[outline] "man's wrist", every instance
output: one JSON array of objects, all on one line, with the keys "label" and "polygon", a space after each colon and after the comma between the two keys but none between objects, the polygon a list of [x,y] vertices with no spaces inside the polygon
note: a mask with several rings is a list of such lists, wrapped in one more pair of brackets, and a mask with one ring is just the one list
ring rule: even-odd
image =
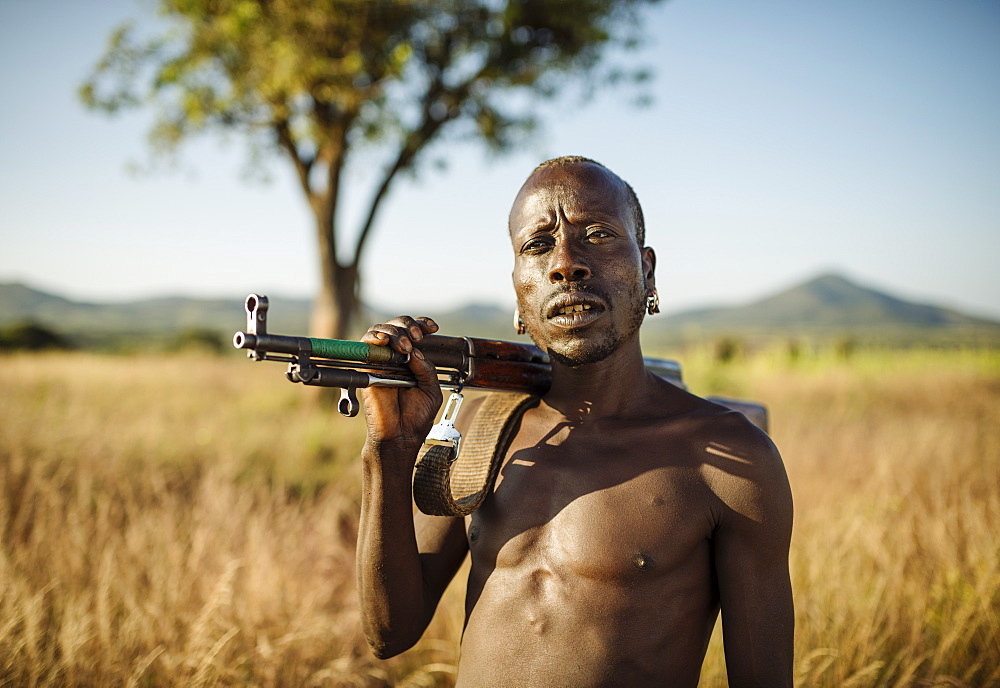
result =
[{"label": "man's wrist", "polygon": [[417,455],[423,443],[423,438],[411,437],[398,437],[379,439],[368,437],[362,449],[362,459],[367,460],[374,460],[380,465],[404,463],[411,468],[415,464]]}]

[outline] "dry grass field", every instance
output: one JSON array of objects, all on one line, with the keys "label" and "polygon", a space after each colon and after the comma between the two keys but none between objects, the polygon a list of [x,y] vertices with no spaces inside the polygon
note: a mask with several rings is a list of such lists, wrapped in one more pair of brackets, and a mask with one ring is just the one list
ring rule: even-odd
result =
[{"label": "dry grass field", "polygon": [[[372,659],[359,632],[353,561],[358,505],[362,421],[342,419],[312,402],[311,391],[285,382],[280,366],[230,357],[49,354],[0,356],[0,686],[451,686],[459,649],[461,583],[455,585],[419,647],[387,663]],[[693,391],[746,396],[769,403],[773,436],[784,456],[797,504],[791,557],[797,621],[796,685],[806,687],[1000,687],[1000,355],[996,352],[855,352],[848,360],[810,353],[792,361],[782,349],[719,366],[707,350],[684,355],[685,372]],[[710,647],[701,685],[726,686],[719,638]]]}]

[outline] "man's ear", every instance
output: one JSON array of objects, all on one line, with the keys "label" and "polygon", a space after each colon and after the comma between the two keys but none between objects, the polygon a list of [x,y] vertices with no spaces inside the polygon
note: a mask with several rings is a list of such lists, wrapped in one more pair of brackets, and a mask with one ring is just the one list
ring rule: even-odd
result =
[{"label": "man's ear", "polygon": [[655,275],[656,257],[654,249],[648,246],[642,249],[642,256],[643,276],[647,289],[651,289],[655,288]]}]

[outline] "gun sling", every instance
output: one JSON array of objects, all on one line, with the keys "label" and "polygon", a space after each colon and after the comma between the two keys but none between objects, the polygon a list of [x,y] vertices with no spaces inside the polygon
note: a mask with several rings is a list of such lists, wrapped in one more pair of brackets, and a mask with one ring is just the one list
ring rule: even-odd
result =
[{"label": "gun sling", "polygon": [[460,455],[453,458],[454,450],[451,446],[424,445],[415,466],[413,481],[414,500],[421,511],[430,515],[464,517],[474,512],[491,492],[505,454],[523,412],[538,401],[539,397],[531,395],[503,394],[489,394],[479,409],[471,427],[462,442]]}]

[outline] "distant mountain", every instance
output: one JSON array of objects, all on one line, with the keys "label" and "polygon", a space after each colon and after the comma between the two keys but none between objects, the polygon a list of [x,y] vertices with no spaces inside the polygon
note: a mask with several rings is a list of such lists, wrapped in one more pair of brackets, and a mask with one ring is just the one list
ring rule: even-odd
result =
[{"label": "distant mountain", "polygon": [[[18,283],[0,283],[0,326],[21,322],[34,322],[63,334],[113,336],[127,335],[134,338],[175,334],[186,329],[213,330],[228,339],[235,331],[245,329],[246,321],[242,296],[229,299],[199,299],[187,297],[163,297],[116,303],[95,303],[75,301]],[[458,308],[433,314],[446,333],[485,337],[496,337],[509,332],[508,338],[514,338],[510,323],[511,312],[492,304],[472,303]],[[271,295],[267,329],[277,334],[307,334],[312,300]],[[367,322],[383,321],[396,314],[367,308],[361,320]]]},{"label": "distant mountain", "polygon": [[[72,334],[87,333],[142,335],[175,332],[188,328],[195,328],[224,332],[233,332],[246,326],[242,298],[224,299],[201,299],[186,297],[161,297],[117,303],[92,303],[75,301],[35,289],[20,283],[0,284],[0,324],[27,321],[35,322],[62,333]],[[280,312],[275,312],[274,327],[285,327],[300,331],[305,327],[311,305],[309,301],[300,299],[282,299]]]},{"label": "distant mountain", "polygon": [[79,312],[92,308],[92,304],[76,303],[62,297],[37,290],[20,283],[0,284],[0,324],[22,321],[32,321],[47,325],[50,317],[58,318],[72,311]]},{"label": "distant mountain", "polygon": [[[935,338],[972,335],[976,341],[1000,342],[1000,322],[975,317],[950,309],[908,301],[856,283],[838,274],[824,274],[801,284],[742,306],[699,309],[647,320],[643,333],[660,341],[696,338],[722,333],[762,335],[809,334],[855,334],[921,341]],[[0,325],[29,321],[41,324],[61,334],[97,336],[163,337],[194,328],[214,331],[227,340],[232,333],[245,327],[242,296],[230,299],[160,298],[101,304],[74,301],[17,283],[0,284]],[[508,310],[495,305],[479,303],[433,314],[446,334],[515,339]],[[271,296],[268,331],[281,334],[307,334],[311,301]],[[390,314],[371,308],[362,320],[374,322],[388,318]]]},{"label": "distant mountain", "polygon": [[936,330],[955,329],[995,330],[1000,334],[1000,322],[967,315],[951,309],[908,301],[856,283],[838,274],[824,274],[772,295],[742,306],[696,309],[665,317],[656,328],[662,330],[676,330],[693,327],[708,330],[776,329],[783,330],[857,330],[862,331],[912,329]]}]

